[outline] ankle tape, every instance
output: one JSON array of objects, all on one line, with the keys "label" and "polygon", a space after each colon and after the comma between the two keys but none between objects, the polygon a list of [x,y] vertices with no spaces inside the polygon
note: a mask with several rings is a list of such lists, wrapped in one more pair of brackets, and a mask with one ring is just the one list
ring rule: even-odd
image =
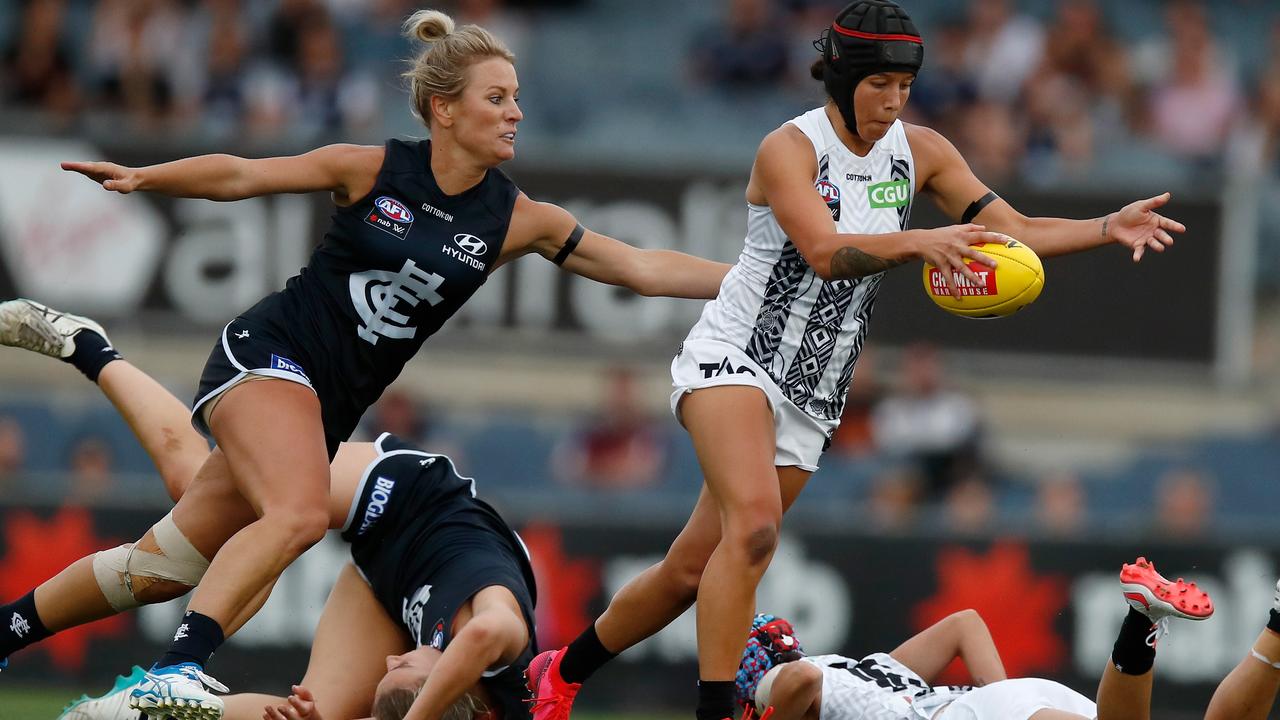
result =
[{"label": "ankle tape", "polygon": [[1269,666],[1280,671],[1280,662],[1274,662],[1254,649],[1250,649],[1250,654],[1252,657]]}]

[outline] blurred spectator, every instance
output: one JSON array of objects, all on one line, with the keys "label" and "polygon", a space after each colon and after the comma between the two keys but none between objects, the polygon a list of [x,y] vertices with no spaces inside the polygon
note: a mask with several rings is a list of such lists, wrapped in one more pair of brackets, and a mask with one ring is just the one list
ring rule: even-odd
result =
[{"label": "blurred spectator", "polygon": [[185,43],[199,50],[191,54],[193,62],[181,71],[182,80],[178,85],[178,101],[182,112],[189,119],[198,120],[206,131],[220,137],[238,134],[246,117],[246,77],[249,73],[250,39],[246,25],[245,13],[240,0],[204,0],[190,20]]},{"label": "blurred spectator", "polygon": [[15,419],[5,416],[0,416],[0,491],[4,490],[16,480],[16,476],[24,469],[26,452],[25,436],[20,425]]},{"label": "blurred spectator", "polygon": [[910,530],[915,524],[922,495],[920,477],[909,468],[895,468],[877,476],[872,482],[868,505],[871,522],[877,532],[898,532]]},{"label": "blurred spectator", "polygon": [[457,0],[455,18],[459,24],[475,24],[484,27],[505,43],[515,56],[519,64],[528,51],[529,23],[523,18],[512,15],[510,11],[506,9],[504,0]]},{"label": "blurred spectator", "polygon": [[958,118],[965,107],[976,99],[977,89],[965,66],[966,29],[959,24],[945,24],[931,31],[928,43],[926,68],[913,83],[910,98],[904,112],[904,119],[928,125],[946,137],[956,140],[959,128]]},{"label": "blurred spectator", "polygon": [[1130,84],[1128,64],[1124,49],[1104,22],[1097,0],[1059,0],[1055,17],[1046,34],[1043,60],[1037,76],[1064,76],[1079,84],[1088,95],[1099,99],[1110,98],[1123,99],[1128,92]]},{"label": "blurred spectator", "polygon": [[114,488],[113,468],[114,456],[110,446],[100,437],[91,435],[82,437],[72,447],[70,453],[70,464],[71,486],[67,502],[74,505],[92,505],[106,498]]},{"label": "blurred spectator", "polygon": [[872,419],[875,406],[884,396],[884,389],[878,377],[874,352],[867,348],[858,359],[855,375],[841,417],[840,424],[831,439],[831,451],[847,457],[865,457],[875,452],[875,442]]},{"label": "blurred spectator", "polygon": [[993,102],[983,101],[970,106],[962,114],[956,140],[956,144],[976,175],[987,184],[995,186],[1008,185],[1014,178],[1022,158],[1024,147],[1023,132],[1017,121],[1013,112],[1008,106]]},{"label": "blurred spectator", "polygon": [[414,401],[408,393],[392,387],[385,392],[373,407],[369,423],[374,437],[384,432],[388,432],[408,442],[422,445],[427,441],[431,428],[425,408]]},{"label": "blurred spectator", "polygon": [[1027,118],[1026,141],[1027,146],[1022,168],[1022,176],[1039,185],[1048,185],[1070,179],[1085,179],[1092,167],[1094,152],[1094,127],[1090,113],[1092,98],[1080,82],[1066,75],[1046,75],[1027,86],[1025,109]]},{"label": "blurred spectator", "polygon": [[981,425],[977,405],[971,397],[944,386],[938,351],[930,345],[918,344],[905,349],[902,360],[902,388],[884,399],[873,412],[873,426],[877,446],[891,457],[907,459],[918,467],[930,496],[939,497],[960,480],[973,476],[980,466],[979,449]]},{"label": "blurred spectator", "polygon": [[1214,510],[1213,492],[1209,478],[1202,472],[1189,468],[1176,468],[1167,472],[1159,479],[1155,491],[1156,519],[1156,532],[1172,539],[1189,539],[1204,536],[1211,528]]},{"label": "blurred spectator", "polygon": [[1039,64],[1044,50],[1044,32],[1038,22],[1028,16],[1016,14],[1011,0],[970,0],[968,15],[968,31],[964,52],[965,65],[977,88],[980,97],[987,100],[1008,104],[1017,99],[1025,81]]},{"label": "blurred spectator", "polygon": [[975,473],[963,477],[950,488],[946,495],[943,507],[944,524],[949,531],[961,534],[981,533],[990,529],[995,509],[994,496],[989,483],[986,479]]},{"label": "blurred spectator", "polygon": [[725,0],[725,15],[721,20],[698,34],[690,53],[690,62],[694,81],[723,89],[760,91],[779,86],[786,81],[789,70],[790,54],[785,33],[778,31],[777,18],[769,0]]},{"label": "blurred spectator", "polygon": [[126,113],[131,120],[144,126],[166,118],[174,107],[175,83],[171,74],[183,65],[175,60],[185,51],[183,40],[186,19],[181,8],[172,0],[103,0],[97,5],[89,50],[90,59],[95,73],[95,91],[100,105]]},{"label": "blurred spectator", "polygon": [[1139,50],[1139,62],[1149,86],[1148,120],[1152,134],[1170,151],[1194,160],[1211,161],[1220,153],[1240,105],[1238,86],[1233,63],[1220,49],[1210,33],[1210,26],[1202,4],[1193,0],[1175,0],[1166,9],[1167,39],[1146,45]]},{"label": "blurred spectator", "polygon": [[327,16],[319,15],[303,23],[294,66],[296,86],[295,128],[307,135],[359,134],[370,129],[378,110],[378,93],[376,84],[368,77],[347,72],[341,39],[336,26]]},{"label": "blurred spectator", "polygon": [[1256,93],[1257,101],[1256,119],[1263,134],[1264,152],[1272,164],[1274,174],[1280,178],[1280,19],[1272,25],[1268,64],[1261,71],[1256,80],[1258,88]]},{"label": "blurred spectator", "polygon": [[278,0],[274,10],[267,22],[263,41],[268,59],[280,66],[290,66],[298,56],[305,25],[318,18],[328,20],[328,10],[319,0]]},{"label": "blurred spectator", "polygon": [[1080,480],[1075,474],[1065,471],[1052,474],[1039,480],[1037,491],[1035,516],[1036,528],[1049,535],[1061,537],[1070,537],[1078,534],[1084,529],[1086,518],[1086,503],[1085,492]]},{"label": "blurred spectator", "polygon": [[631,489],[651,486],[658,482],[666,462],[666,445],[662,434],[653,420],[637,401],[636,381],[632,372],[625,368],[614,368],[606,378],[604,402],[600,415],[578,430],[552,454],[553,471],[556,476],[572,484],[599,489]]},{"label": "blurred spectator", "polygon": [[78,81],[73,72],[65,32],[66,8],[65,0],[26,0],[19,23],[3,52],[3,71],[0,75],[5,103],[27,108],[47,111],[62,121],[69,121],[80,103]]}]

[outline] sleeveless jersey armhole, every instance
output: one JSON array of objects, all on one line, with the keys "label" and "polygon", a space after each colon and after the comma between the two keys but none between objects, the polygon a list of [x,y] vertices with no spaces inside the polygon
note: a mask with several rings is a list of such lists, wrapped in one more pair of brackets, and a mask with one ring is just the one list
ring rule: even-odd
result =
[{"label": "sleeveless jersey armhole", "polygon": [[373,183],[365,194],[346,205],[338,205],[335,201],[335,207],[340,211],[346,211],[362,203],[373,195],[377,188],[378,180],[386,171],[392,155],[392,143],[397,141],[393,139],[389,139],[383,144],[384,156],[375,175]]}]

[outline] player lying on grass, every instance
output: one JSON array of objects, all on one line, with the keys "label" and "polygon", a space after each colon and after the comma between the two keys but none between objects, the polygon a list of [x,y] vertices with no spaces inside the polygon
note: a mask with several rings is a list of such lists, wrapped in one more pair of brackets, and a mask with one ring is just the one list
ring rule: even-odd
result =
[{"label": "player lying on grass", "polygon": [[[352,562],[343,568],[322,612],[305,677],[290,699],[260,695],[212,696],[206,703],[233,720],[361,717],[466,720],[488,710],[507,720],[527,716],[522,674],[534,652],[534,578],[523,543],[490,506],[475,497],[474,480],[459,475],[450,458],[424,452],[384,433],[375,443],[343,443],[331,466],[330,524],[351,546]],[[178,598],[196,585],[218,547],[239,525],[234,517],[222,528],[188,508],[211,495],[236,492],[196,473],[210,449],[188,422],[189,410],[158,383],[117,355],[90,376],[118,409],[156,465],[177,507],[136,542],[81,559],[19,600],[0,607],[0,616],[23,619],[0,628],[0,660],[54,633],[142,605]],[[82,346],[110,347],[99,324],[23,300],[0,303],[0,344],[24,347],[80,366],[77,339],[97,334]],[[128,686],[99,699],[75,703],[63,717],[135,720],[138,711],[127,711]],[[237,623],[242,625],[267,598],[264,592]],[[190,708],[174,708],[173,715],[185,719]]]},{"label": "player lying on grass", "polygon": [[[736,680],[739,701],[771,715],[769,720],[1106,720],[1149,720],[1155,647],[1171,617],[1202,621],[1213,613],[1212,600],[1192,583],[1165,580],[1144,557],[1123,566],[1120,575],[1121,589],[1130,610],[1123,623],[1108,664],[1103,673],[1095,702],[1056,682],[1035,678],[1007,679],[996,648],[982,618],[972,609],[954,614],[903,643],[890,653],[875,653],[859,660],[836,655],[805,657],[788,621],[765,615],[757,616]],[[931,687],[930,683],[957,657],[964,661],[977,687],[959,686]]]}]

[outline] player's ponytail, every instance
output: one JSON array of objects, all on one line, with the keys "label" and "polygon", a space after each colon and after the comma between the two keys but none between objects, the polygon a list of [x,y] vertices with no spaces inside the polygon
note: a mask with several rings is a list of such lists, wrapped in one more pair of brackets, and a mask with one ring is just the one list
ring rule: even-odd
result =
[{"label": "player's ponytail", "polygon": [[[402,687],[385,691],[375,696],[372,712],[375,720],[402,720],[408,713],[421,690],[412,688]],[[440,720],[474,720],[492,715],[489,709],[481,699],[471,692],[467,692],[444,711]]]},{"label": "player's ponytail", "polygon": [[467,81],[467,69],[476,62],[495,57],[514,62],[514,56],[504,43],[480,26],[469,24],[458,27],[449,15],[436,10],[419,10],[411,15],[403,25],[404,34],[429,45],[412,61],[412,67],[402,75],[408,80],[414,113],[429,126],[431,117],[430,100],[433,96],[456,98],[464,91]]}]

